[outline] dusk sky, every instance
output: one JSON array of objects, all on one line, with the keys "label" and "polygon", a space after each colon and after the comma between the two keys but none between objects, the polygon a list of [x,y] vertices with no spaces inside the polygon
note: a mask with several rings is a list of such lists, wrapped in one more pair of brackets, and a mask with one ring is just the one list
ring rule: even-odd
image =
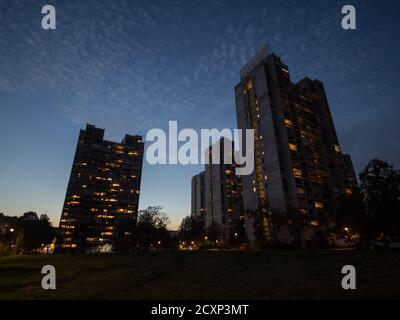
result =
[{"label": "dusk sky", "polygon": [[[288,64],[292,81],[296,82],[307,76],[324,82],[339,140],[344,152],[351,154],[357,174],[372,158],[380,158],[400,168],[399,120],[400,116],[400,26],[398,1],[274,1],[230,0],[222,1],[160,0],[156,1],[90,0],[80,1],[0,0],[0,212],[10,215],[19,215],[28,210],[49,214],[54,225],[58,226],[79,131],[87,122],[106,129],[106,139],[120,141],[126,133],[145,135],[151,128],[167,128],[169,119],[178,121],[178,128],[234,128],[236,124],[234,87],[239,81],[239,68],[260,49],[267,45]],[[176,228],[184,216],[190,213],[190,191],[191,177],[202,170],[202,165],[165,165],[151,166],[144,161],[140,206],[161,205],[172,220],[171,228]],[[357,30],[346,31],[341,28],[341,7],[346,4],[355,5],[357,12]],[[46,4],[53,4],[57,11],[57,30],[41,29],[41,8]]]}]

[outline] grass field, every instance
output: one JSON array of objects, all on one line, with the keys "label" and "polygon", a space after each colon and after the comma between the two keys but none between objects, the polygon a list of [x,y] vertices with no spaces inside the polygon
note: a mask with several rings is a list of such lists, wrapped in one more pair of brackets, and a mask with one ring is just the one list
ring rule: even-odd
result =
[{"label": "grass field", "polygon": [[[140,255],[90,255],[16,256],[0,258],[0,299],[326,299],[354,299],[361,298],[376,299],[389,298],[400,299],[400,251],[324,251],[250,251],[246,252],[230,251],[186,252],[151,252]],[[341,287],[341,267],[347,264],[355,265],[357,272],[357,289],[344,291]],[[57,273],[57,290],[42,290],[41,285],[41,267],[46,264],[54,265]]]}]

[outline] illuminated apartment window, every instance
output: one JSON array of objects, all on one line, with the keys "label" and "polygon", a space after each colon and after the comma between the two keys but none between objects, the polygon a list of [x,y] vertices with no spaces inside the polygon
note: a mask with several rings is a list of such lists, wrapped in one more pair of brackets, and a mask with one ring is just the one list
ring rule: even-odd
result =
[{"label": "illuminated apartment window", "polygon": [[300,194],[304,194],[305,192],[305,190],[304,189],[299,187],[298,189],[297,187],[297,193]]},{"label": "illuminated apartment window", "polygon": [[301,214],[306,215],[308,214],[307,210],[303,208],[301,208],[300,211]]},{"label": "illuminated apartment window", "polygon": [[293,125],[291,120],[287,119],[285,119],[284,122],[285,126],[289,127],[293,127],[291,126]]},{"label": "illuminated apartment window", "polygon": [[293,168],[293,175],[296,177],[302,177],[302,172],[301,170],[297,168]]},{"label": "illuminated apartment window", "polygon": [[348,195],[352,195],[352,189],[351,188],[347,188],[345,189],[346,195],[350,196]]},{"label": "illuminated apartment window", "polygon": [[314,205],[316,208],[324,208],[324,207],[323,203],[319,202],[315,202]]},{"label": "illuminated apartment window", "polygon": [[313,220],[309,223],[313,226],[318,226],[319,224],[319,222],[315,220]]},{"label": "illuminated apartment window", "polygon": [[290,150],[295,151],[299,150],[297,149],[297,145],[292,143],[289,143],[289,146]]},{"label": "illuminated apartment window", "polygon": [[140,153],[136,151],[132,153],[135,155],[133,156],[138,156],[139,154]]},{"label": "illuminated apartment window", "polygon": [[250,90],[253,86],[253,84],[251,80],[249,80],[248,82],[247,80],[246,86],[247,90]]}]

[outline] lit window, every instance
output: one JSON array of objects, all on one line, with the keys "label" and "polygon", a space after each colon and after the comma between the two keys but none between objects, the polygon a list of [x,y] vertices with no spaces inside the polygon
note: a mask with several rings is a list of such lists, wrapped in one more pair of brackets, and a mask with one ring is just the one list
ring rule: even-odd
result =
[{"label": "lit window", "polygon": [[339,146],[335,144],[334,147],[335,151],[338,153],[340,153],[340,147]]},{"label": "lit window", "polygon": [[302,176],[302,172],[301,170],[297,168],[293,168],[293,175],[296,177],[300,177]]},{"label": "lit window", "polygon": [[316,208],[324,208],[324,207],[323,203],[319,202],[315,202],[314,204]]},{"label": "lit window", "polygon": [[247,81],[246,87],[248,90],[252,88],[253,86],[253,84],[251,80]]},{"label": "lit window", "polygon": [[313,226],[318,226],[319,224],[319,222],[315,220],[313,220],[309,223]]},{"label": "lit window", "polygon": [[292,143],[289,143],[289,146],[290,150],[295,151],[299,150],[297,149],[297,145]]},{"label": "lit window", "polygon": [[284,122],[285,126],[289,127],[293,127],[291,126],[293,125],[291,120],[287,119],[285,119]]}]

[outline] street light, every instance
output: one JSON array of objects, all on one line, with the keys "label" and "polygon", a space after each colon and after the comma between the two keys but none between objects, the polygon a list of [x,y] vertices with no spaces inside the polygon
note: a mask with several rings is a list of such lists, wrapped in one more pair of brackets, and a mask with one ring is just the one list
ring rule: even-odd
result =
[{"label": "street light", "polygon": [[11,233],[15,231],[14,230],[13,228],[9,228],[11,229],[9,230]]}]

